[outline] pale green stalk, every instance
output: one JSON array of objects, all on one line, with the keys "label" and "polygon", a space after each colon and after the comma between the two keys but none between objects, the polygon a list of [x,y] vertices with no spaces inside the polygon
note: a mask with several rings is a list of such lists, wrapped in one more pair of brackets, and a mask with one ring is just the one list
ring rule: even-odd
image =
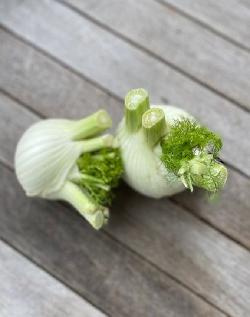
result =
[{"label": "pale green stalk", "polygon": [[149,109],[149,97],[147,92],[143,89],[134,89],[129,91],[125,98],[125,121],[127,129],[129,132],[134,133],[138,131],[138,129],[140,129],[142,125],[142,116],[145,111]]},{"label": "pale green stalk", "polygon": [[102,148],[111,147],[112,147],[114,138],[112,135],[106,134],[108,135],[103,135],[99,137],[93,138],[92,138],[88,140],[79,141],[78,143],[81,148],[81,153],[91,152],[102,149]]},{"label": "pale green stalk", "polygon": [[76,208],[81,215],[96,229],[98,229],[102,227],[106,220],[104,219],[108,217],[108,212],[106,208],[97,205],[90,199],[88,195],[83,192],[77,185],[69,181],[67,181],[62,188],[57,194],[57,198],[64,200],[71,204],[75,208]]},{"label": "pale green stalk", "polygon": [[93,114],[77,122],[74,129],[74,140],[77,140],[90,137],[100,133],[108,128],[110,128],[112,124],[111,118],[105,110],[100,110]]},{"label": "pale green stalk", "polygon": [[163,111],[163,110],[155,108],[151,108],[144,113],[142,117],[142,126],[146,140],[149,146],[153,146],[158,143],[163,135],[165,134],[166,130],[166,124],[165,115]]}]

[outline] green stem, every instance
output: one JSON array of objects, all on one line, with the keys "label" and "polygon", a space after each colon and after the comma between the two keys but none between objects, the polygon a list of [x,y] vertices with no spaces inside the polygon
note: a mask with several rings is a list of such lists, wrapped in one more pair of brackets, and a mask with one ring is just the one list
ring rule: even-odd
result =
[{"label": "green stem", "polygon": [[108,113],[104,110],[101,110],[91,115],[76,122],[73,134],[74,134],[73,140],[78,140],[91,137],[92,136],[96,135],[111,127],[112,123],[112,121]]},{"label": "green stem", "polygon": [[127,129],[132,133],[136,132],[141,127],[142,121],[141,123],[143,113],[147,110],[149,109],[149,97],[147,92],[143,89],[139,88],[140,89],[134,89],[129,91],[125,98],[125,120]]},{"label": "green stem", "polygon": [[83,153],[96,151],[98,150],[107,147],[112,147],[113,141],[114,139],[112,135],[106,134],[108,135],[103,135],[99,137],[94,138],[87,140],[82,141],[78,141],[79,147],[80,145],[81,153]]},{"label": "green stem", "polygon": [[159,142],[160,138],[165,134],[166,130],[166,123],[164,111],[158,108],[151,108],[144,113],[142,117],[142,126],[147,143],[151,146],[155,146],[154,145]]},{"label": "green stem", "polygon": [[104,183],[98,178],[84,173],[81,173],[81,177],[80,179],[95,183],[102,184]]},{"label": "green stem", "polygon": [[60,191],[57,194],[57,199],[60,199],[66,201],[72,205],[95,229],[100,229],[106,221],[108,210],[102,207],[97,205],[93,202],[91,200],[77,185],[69,181],[67,181]]},{"label": "green stem", "polygon": [[102,189],[107,191],[110,190],[110,186],[106,185],[99,179],[95,177],[84,173],[80,173],[81,176],[80,177],[77,181],[78,182],[81,180],[83,180],[87,182],[87,183],[91,183],[94,186]]},{"label": "green stem", "polygon": [[87,194],[86,194],[75,184],[69,181],[67,181],[58,193],[59,197],[57,198],[64,200],[68,202],[76,208],[79,212],[81,214],[84,216],[86,214],[94,214],[97,209],[97,205],[89,198]]}]

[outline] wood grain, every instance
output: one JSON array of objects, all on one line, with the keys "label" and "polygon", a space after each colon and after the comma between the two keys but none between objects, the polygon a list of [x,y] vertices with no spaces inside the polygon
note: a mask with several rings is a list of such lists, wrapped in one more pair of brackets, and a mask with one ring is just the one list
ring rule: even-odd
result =
[{"label": "wood grain", "polygon": [[[105,232],[96,233],[84,223],[76,213],[59,205],[39,200],[26,199],[11,172],[4,168],[1,177],[0,190],[4,208],[1,214],[0,231],[3,237],[83,295],[90,301],[115,316],[127,316],[135,313],[139,316],[151,315],[164,316],[219,316],[218,312],[192,294],[190,290],[232,316],[243,317],[249,315],[250,256],[248,251],[213,229],[167,199],[159,200],[149,200],[123,187],[113,208],[112,222]],[[247,128],[248,118],[244,112],[227,101],[167,67],[91,23],[69,10],[53,2],[40,2],[35,6],[30,2],[16,2],[17,7],[7,15],[4,23],[22,36],[64,63],[78,74],[72,77],[80,79],[84,75],[97,82],[99,86],[103,85],[113,93],[121,97],[131,85],[149,82],[148,78],[155,78],[159,75],[162,83],[152,80],[149,84],[154,91],[153,97],[165,100],[167,96],[164,88],[167,77],[170,83],[166,90],[173,101],[187,97],[190,104],[202,104],[202,108],[195,108],[196,113],[206,120],[207,107],[211,105],[209,117],[211,124],[218,125],[215,119],[220,118],[222,131],[227,134],[227,140],[243,140],[240,146],[244,145],[243,132],[236,137],[231,128],[243,123],[243,127]],[[0,109],[5,105],[11,110],[4,112],[11,118],[15,118],[10,111],[20,106],[4,96]],[[237,152],[242,164],[236,163],[244,167],[246,158]],[[179,97],[177,89],[183,83],[184,93]],[[228,118],[237,125],[226,125]],[[8,134],[13,132],[6,129],[2,132]],[[177,284],[186,285],[188,291]],[[10,93],[8,84],[3,87]],[[90,105],[86,105],[86,111],[91,110]],[[15,123],[8,127],[15,130]],[[20,84],[15,84],[15,89],[19,89]],[[34,98],[37,93],[28,93]],[[213,117],[219,110],[220,116]],[[201,103],[208,97],[209,102]],[[27,67],[32,73],[35,69]],[[174,282],[168,275],[179,282]],[[233,157],[235,153],[230,155],[230,161]],[[25,86],[29,81],[25,79]],[[22,15],[21,19],[16,12]]]},{"label": "wood grain", "polygon": [[4,163],[9,166],[13,166],[14,162],[14,157],[15,149],[17,142],[21,135],[24,131],[30,124],[34,123],[40,119],[22,107],[18,107],[16,103],[10,100],[9,98],[2,94],[0,94],[0,134],[1,158]]},{"label": "wood grain", "polygon": [[[155,200],[146,198],[123,186],[118,193],[117,199],[112,209],[112,219],[110,224],[105,230],[109,236],[133,250],[187,287],[230,315],[240,317],[250,314],[250,303],[249,299],[250,285],[250,253],[211,228],[167,199]],[[131,255],[124,255],[126,251],[118,244],[114,251],[110,250],[110,239],[102,232],[96,233],[72,210],[67,210],[59,205],[38,200],[25,198],[14,178],[5,172],[1,175],[2,183],[2,192],[4,213],[1,217],[0,233],[8,241],[14,243],[11,237],[19,243],[17,247],[24,252],[33,247],[39,250],[39,262],[54,274],[69,283],[68,269],[60,266],[58,256],[65,266],[69,265],[75,272],[76,280],[79,273],[79,268],[74,266],[79,249],[84,248],[84,256],[90,256],[83,263],[84,267],[94,262],[98,272],[101,267],[106,271],[109,266],[117,265],[113,278],[117,281],[111,282],[119,297],[124,296],[123,300],[117,302],[113,312],[120,307],[124,307],[128,302],[131,307],[130,312],[138,308],[138,298],[130,304],[130,286],[143,297],[142,311],[147,312],[150,300],[147,294],[143,293],[131,283],[135,283],[140,287],[148,289],[145,285],[141,286],[136,276],[129,277],[118,268],[128,258],[130,269],[126,268],[130,272],[134,266],[135,259],[130,259]],[[96,305],[104,308],[108,312],[114,296],[108,286],[101,291],[110,296],[107,303],[103,303],[99,297],[101,293],[96,293],[96,284],[99,278],[96,272],[93,278],[89,284],[86,276],[79,278],[90,293],[82,290],[82,294]],[[12,112],[18,105],[4,97],[3,102],[0,97],[0,109],[7,107],[12,118],[19,118]],[[119,283],[123,285],[125,280],[128,288],[124,290],[117,290]],[[158,286],[151,285],[149,293],[158,292]],[[8,160],[0,144],[0,156]],[[153,311],[157,311],[156,307],[161,303],[152,301]],[[36,261],[33,248],[29,254]],[[68,215],[76,220],[73,224],[69,221]],[[159,273],[155,272],[142,273],[148,276]],[[57,222],[64,223],[63,227],[57,228]],[[66,260],[74,258],[74,265]],[[147,264],[140,262],[137,269],[142,266]],[[162,311],[166,312],[167,306],[161,307]],[[92,241],[97,236],[101,241]],[[91,289],[90,284],[95,281],[95,285]],[[239,288],[242,296],[237,296]],[[2,134],[9,134],[5,129]],[[95,254],[96,248],[101,251]],[[152,309],[148,315],[152,317]],[[74,226],[79,226],[77,232]],[[49,241],[56,237],[56,241]],[[86,231],[91,237],[86,236]],[[91,272],[86,272],[88,277]],[[166,293],[166,288],[161,292]],[[10,177],[11,183],[7,182]],[[83,261],[81,257],[79,264]],[[135,274],[142,274],[141,271]]]},{"label": "wood grain", "polygon": [[10,93],[14,95],[28,105],[32,110],[37,111],[41,116],[60,117],[66,117],[72,119],[87,115],[101,108],[105,108],[108,112],[111,109],[114,125],[118,125],[118,120],[122,114],[122,101],[109,95],[108,93],[103,91],[79,76],[74,74],[50,59],[23,43],[4,31],[0,29],[0,40],[4,43],[0,47],[0,67],[1,71],[0,82],[0,86]]},{"label": "wood grain", "polygon": [[124,316],[157,316],[161,317],[170,316],[204,317],[208,316],[215,317],[225,316],[195,296],[162,273],[122,246],[103,232],[96,232],[74,211],[66,208],[59,204],[37,199],[27,199],[24,195],[12,172],[0,165],[0,174],[1,178],[0,191],[2,206],[0,216],[0,236],[20,250],[27,256],[82,295],[94,304],[101,308],[109,315],[117,317]]},{"label": "wood grain", "polygon": [[250,114],[236,107],[231,103],[185,77],[175,71],[127,44],[66,8],[55,2],[41,1],[34,6],[34,2],[24,1],[15,6],[15,0],[7,2],[13,5],[13,9],[0,11],[0,18],[5,25],[35,44],[75,70],[79,74],[83,74],[99,84],[104,86],[114,94],[123,97],[130,88],[143,87],[149,90],[153,103],[166,103],[167,99],[171,104],[179,105],[199,118],[202,122],[221,134],[224,140],[224,146],[222,158],[249,176],[250,172],[250,149],[248,139],[250,139],[250,132],[248,128],[250,123]]},{"label": "wood grain", "polygon": [[45,317],[69,317],[67,316],[78,317],[82,316],[91,317],[104,317],[105,315],[99,311],[90,304],[45,272],[29,261],[6,244],[0,240],[0,313],[1,317]]},{"label": "wood grain", "polygon": [[249,33],[250,25],[250,4],[248,0],[219,0],[221,1],[205,0],[196,1],[188,0],[159,0],[164,3],[169,4],[177,8],[186,14],[203,23],[212,29],[226,37],[230,39],[249,50],[250,48],[250,37]]},{"label": "wood grain", "polygon": [[[75,118],[86,115],[104,105],[107,110],[112,114],[115,127],[122,115],[122,103],[92,85],[85,80],[73,74],[56,63],[45,57],[28,46],[15,39],[5,32],[0,32],[0,41],[5,44],[0,47],[0,69],[2,70],[0,78],[0,87],[4,88],[7,92],[18,98],[34,110],[45,116],[54,117],[62,117]],[[250,181],[240,174],[230,169],[228,183],[220,198],[219,203],[215,204],[208,203],[203,193],[199,192],[192,196],[188,191],[173,198],[180,204],[184,206],[204,219],[233,237],[250,249],[250,222],[249,218],[250,200],[249,193]],[[26,111],[16,106],[12,105],[10,110],[8,104],[11,101],[2,101],[0,125],[0,140],[3,156],[7,160],[12,162],[14,150],[18,137],[27,125],[37,119]],[[13,124],[17,126],[12,133],[6,134],[9,125]],[[19,118],[18,122],[14,123],[14,118]],[[237,143],[237,135],[232,135]],[[20,124],[23,124],[22,128],[18,128]],[[8,142],[3,142],[5,137]]]},{"label": "wood grain", "polygon": [[235,240],[246,246],[250,250],[250,219],[249,215],[250,205],[250,180],[231,169],[229,169],[229,175],[226,186],[220,194],[217,200],[214,202],[210,202],[208,196],[204,194],[201,190],[197,190],[193,195],[186,191],[173,197],[173,200],[189,210],[196,215],[220,230],[224,232]]},{"label": "wood grain", "polygon": [[[96,20],[102,23],[123,36],[140,45],[152,53],[157,55],[162,59],[174,65],[180,70],[189,74],[216,91],[220,92],[250,109],[250,97],[248,92],[250,88],[249,78],[250,76],[250,70],[248,66],[250,63],[250,54],[235,45],[212,33],[208,30],[200,25],[181,15],[174,9],[160,4],[151,0],[126,1],[126,6],[124,6],[124,1],[120,0],[95,1],[91,0],[84,1],[78,0],[62,0],[62,2],[69,4]],[[250,38],[248,33],[248,43]]]}]

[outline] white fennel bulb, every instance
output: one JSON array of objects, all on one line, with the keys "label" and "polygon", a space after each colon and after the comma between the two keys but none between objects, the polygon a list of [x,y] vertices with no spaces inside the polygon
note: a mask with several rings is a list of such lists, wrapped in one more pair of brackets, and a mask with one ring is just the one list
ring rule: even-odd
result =
[{"label": "white fennel bulb", "polygon": [[[94,228],[99,229],[106,223],[109,215],[109,210],[104,204],[110,202],[110,198],[112,187],[117,184],[122,171],[118,150],[113,148],[113,137],[110,135],[98,135],[104,130],[111,126],[112,120],[105,111],[101,110],[86,118],[78,121],[59,119],[51,119],[43,120],[31,126],[23,135],[17,145],[15,156],[15,168],[17,177],[27,196],[37,196],[48,199],[57,199],[67,201],[79,211]],[[114,169],[107,178],[108,169],[106,167],[113,163]],[[101,168],[105,170],[100,172]]]},{"label": "white fennel bulb", "polygon": [[129,92],[125,99],[125,116],[120,123],[117,130],[117,137],[120,147],[124,168],[124,180],[135,190],[147,196],[155,198],[160,198],[166,196],[170,196],[182,191],[187,187],[192,191],[194,186],[201,187],[211,192],[215,192],[224,186],[227,176],[227,170],[221,163],[217,162],[217,154],[220,147],[220,138],[206,128],[199,125],[192,116],[183,110],[169,105],[165,106],[149,105],[149,98],[147,92],[143,89],[134,89]]}]

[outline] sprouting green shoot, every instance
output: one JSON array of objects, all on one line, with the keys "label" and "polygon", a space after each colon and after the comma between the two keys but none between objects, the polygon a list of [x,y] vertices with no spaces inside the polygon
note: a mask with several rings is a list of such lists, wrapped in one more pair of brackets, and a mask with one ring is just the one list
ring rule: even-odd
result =
[{"label": "sprouting green shoot", "polygon": [[222,142],[220,137],[216,133],[212,132],[207,128],[198,124],[194,121],[187,119],[183,119],[175,122],[167,136],[163,138],[161,142],[162,152],[163,153],[161,159],[167,169],[179,176],[185,186],[192,191],[193,189],[193,185],[203,188],[211,192],[216,192],[223,187],[227,176],[227,171],[225,167],[216,160],[219,152],[222,147]]},{"label": "sprouting green shoot", "polygon": [[105,206],[110,205],[114,196],[113,189],[117,187],[120,179],[123,172],[123,167],[119,149],[111,148],[106,148],[93,152],[83,153],[77,162],[82,178],[78,182],[80,186],[83,190],[87,191],[90,196],[97,204]]}]

